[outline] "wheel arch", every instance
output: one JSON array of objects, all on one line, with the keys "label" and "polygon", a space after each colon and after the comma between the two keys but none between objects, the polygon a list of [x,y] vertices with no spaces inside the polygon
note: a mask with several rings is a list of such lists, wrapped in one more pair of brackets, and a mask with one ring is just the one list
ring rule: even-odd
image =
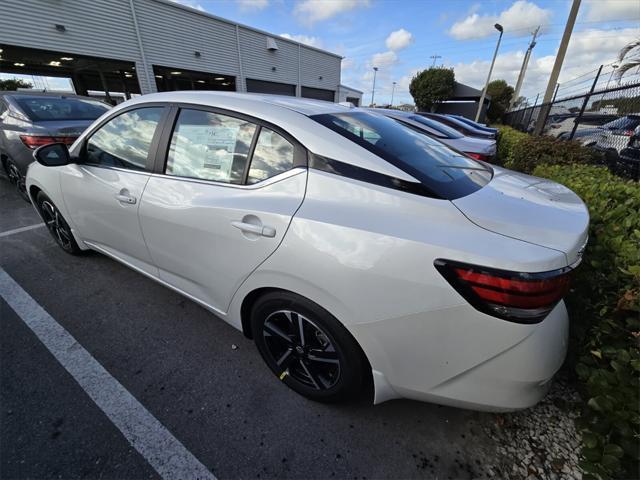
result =
[{"label": "wheel arch", "polygon": [[272,287],[257,287],[245,294],[240,306],[240,313],[241,329],[246,338],[252,339],[253,337],[251,330],[251,310],[256,301],[262,296],[268,293],[279,292],[285,292],[300,296],[316,304],[333,316],[345,329],[358,347],[359,353],[362,357],[365,370],[366,380],[365,384],[372,383],[373,368],[369,356],[365,351],[361,342],[356,337],[351,329],[341,320],[339,316],[326,307],[320,302],[308,296],[288,288]]}]

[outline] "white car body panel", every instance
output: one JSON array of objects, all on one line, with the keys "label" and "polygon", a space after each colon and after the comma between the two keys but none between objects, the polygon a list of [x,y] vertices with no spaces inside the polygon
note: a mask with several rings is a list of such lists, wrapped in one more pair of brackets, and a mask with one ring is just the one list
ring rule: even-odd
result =
[{"label": "white car body panel", "polygon": [[[234,293],[247,276],[276,249],[284,237],[292,217],[303,201],[306,184],[307,169],[295,169],[292,173],[265,185],[245,188],[208,182],[191,181],[169,176],[153,176],[148,183],[140,209],[140,222],[144,236],[155,264],[159,269],[160,278],[184,291],[220,312],[226,312]],[[242,220],[275,229],[275,237],[266,237],[242,231],[231,224]]]},{"label": "white car body panel", "polygon": [[[148,173],[111,168],[107,169],[88,165],[69,165],[61,172],[60,179],[62,194],[67,211],[66,220],[73,222],[74,227],[81,233],[83,241],[124,259],[129,263],[150,274],[157,275],[158,271],[151,258],[140,227],[138,212],[143,192],[150,177]],[[134,199],[136,203],[130,204],[117,200],[116,195],[124,195]]]},{"label": "white car body panel", "polygon": [[452,201],[471,221],[484,228],[511,237],[545,246],[566,253],[569,265],[579,260],[579,251],[587,241],[589,216],[586,207],[579,197],[569,189],[557,183],[531,176],[495,167],[493,180],[484,188],[465,197]]},{"label": "white car body panel", "polygon": [[[495,168],[493,181],[473,194],[452,201],[430,198],[310,168],[296,168],[253,186],[239,186],[147,173],[132,174],[115,169],[83,166],[46,167],[35,162],[29,168],[26,184],[33,198],[37,189],[45,191],[68,221],[80,247],[101,251],[201,304],[238,329],[243,329],[243,302],[256,290],[266,288],[287,290],[306,297],[329,311],[345,326],[363,350],[372,369],[376,403],[402,397],[486,410],[526,408],[540,400],[565,356],[568,318],[562,301],[540,324],[522,324],[503,320],[476,310],[434,267],[435,259],[447,259],[519,272],[545,272],[566,268],[578,256],[589,219],[583,204],[572,192],[546,181]],[[372,153],[312,120],[306,114],[352,110],[346,107],[325,103],[266,96],[205,92],[176,92],[142,96],[115,108],[110,115],[128,106],[150,102],[192,103],[228,109],[269,121],[284,129],[311,152],[411,182],[416,179]],[[231,224],[251,214],[276,231],[272,237],[246,235]],[[135,205],[123,205],[113,197],[125,188],[138,199]],[[77,155],[86,133],[72,146],[71,153]]]}]

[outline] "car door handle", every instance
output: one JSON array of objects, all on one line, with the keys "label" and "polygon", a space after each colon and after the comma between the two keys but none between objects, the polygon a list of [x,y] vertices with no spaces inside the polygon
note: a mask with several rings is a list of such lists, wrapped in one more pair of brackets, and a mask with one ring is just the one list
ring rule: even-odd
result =
[{"label": "car door handle", "polygon": [[232,221],[231,223],[234,227],[239,229],[244,232],[251,233],[262,236],[272,238],[276,236],[276,231],[273,227],[259,225],[238,221]]},{"label": "car door handle", "polygon": [[116,194],[115,197],[119,202],[129,204],[136,204],[137,199],[135,197],[125,194],[119,193],[121,194]]}]

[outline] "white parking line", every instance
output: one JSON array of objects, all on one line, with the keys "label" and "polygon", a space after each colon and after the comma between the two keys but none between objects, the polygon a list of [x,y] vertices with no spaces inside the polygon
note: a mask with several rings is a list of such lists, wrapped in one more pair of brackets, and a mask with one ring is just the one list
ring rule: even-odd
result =
[{"label": "white parking line", "polygon": [[186,478],[204,480],[215,480],[215,476],[141,404],[86,350],[51,316],[0,267],[0,295],[70,374],[120,431],[129,442],[164,479]]},{"label": "white parking line", "polygon": [[44,223],[40,223],[38,224],[22,227],[17,228],[3,232],[0,232],[0,238],[27,231],[45,226],[45,224]]}]

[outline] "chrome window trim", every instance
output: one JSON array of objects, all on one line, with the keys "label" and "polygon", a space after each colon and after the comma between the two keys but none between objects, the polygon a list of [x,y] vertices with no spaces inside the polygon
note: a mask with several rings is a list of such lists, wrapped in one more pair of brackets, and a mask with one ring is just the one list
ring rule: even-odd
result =
[{"label": "chrome window trim", "polygon": [[239,189],[244,190],[256,190],[284,180],[291,177],[307,172],[307,168],[298,166],[257,183],[253,184],[235,184],[224,182],[186,177],[166,174],[152,173],[148,173],[152,177],[174,180],[185,182],[203,184],[213,186]]}]

